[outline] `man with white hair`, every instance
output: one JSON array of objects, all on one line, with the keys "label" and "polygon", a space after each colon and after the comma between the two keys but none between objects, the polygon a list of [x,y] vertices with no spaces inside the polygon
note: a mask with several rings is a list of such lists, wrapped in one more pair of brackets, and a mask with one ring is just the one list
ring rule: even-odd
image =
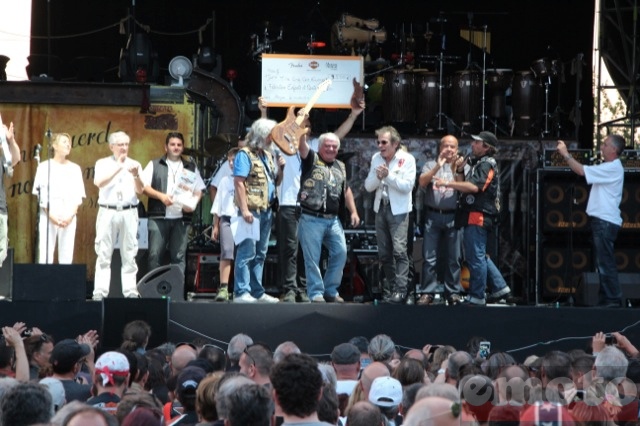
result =
[{"label": "man with white hair", "polygon": [[97,255],[94,285],[93,300],[101,300],[109,295],[111,272],[111,261],[116,242],[115,236],[119,235],[120,240],[121,272],[121,280],[123,295],[128,298],[138,298],[137,281],[138,267],[135,260],[138,250],[137,232],[138,228],[138,196],[143,193],[144,186],[140,176],[142,169],[139,162],[128,157],[130,138],[124,131],[118,131],[109,135],[108,141],[112,155],[97,160],[94,170],[94,183],[99,189],[98,204],[99,208],[96,220],[95,250]]},{"label": "man with white hair", "polygon": [[252,225],[255,219],[259,221],[259,239],[246,238],[237,244],[237,248],[234,271],[235,283],[233,303],[277,303],[278,299],[265,293],[262,283],[263,269],[269,242],[272,220],[272,209],[276,200],[276,186],[281,175],[272,155],[265,147],[268,145],[271,131],[276,124],[273,120],[261,118],[254,122],[247,137],[248,142],[246,147],[242,148],[237,154],[234,163],[234,181],[236,202],[239,212],[239,225],[246,224]]}]

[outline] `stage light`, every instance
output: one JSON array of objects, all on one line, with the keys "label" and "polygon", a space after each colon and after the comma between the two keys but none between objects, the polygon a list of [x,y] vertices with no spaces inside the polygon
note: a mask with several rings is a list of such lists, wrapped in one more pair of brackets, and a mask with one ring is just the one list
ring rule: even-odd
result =
[{"label": "stage light", "polygon": [[171,86],[184,87],[184,80],[189,78],[193,70],[193,66],[189,59],[183,56],[176,56],[170,61],[168,69],[170,74],[173,79],[178,81],[172,82]]}]

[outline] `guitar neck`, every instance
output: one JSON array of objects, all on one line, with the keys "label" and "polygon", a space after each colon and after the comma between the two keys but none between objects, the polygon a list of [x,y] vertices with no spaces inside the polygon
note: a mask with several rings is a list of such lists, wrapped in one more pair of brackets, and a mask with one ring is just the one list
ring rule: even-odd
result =
[{"label": "guitar neck", "polygon": [[304,111],[304,114],[299,114],[296,119],[296,123],[299,127],[305,119],[304,115],[308,114],[315,104],[321,95],[326,89],[323,85],[321,85],[307,103],[300,111]]}]

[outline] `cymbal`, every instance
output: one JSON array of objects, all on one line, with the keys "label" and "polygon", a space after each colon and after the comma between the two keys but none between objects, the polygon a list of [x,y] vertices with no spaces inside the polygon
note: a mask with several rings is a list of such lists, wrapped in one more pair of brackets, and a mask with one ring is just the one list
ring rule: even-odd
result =
[{"label": "cymbal", "polygon": [[206,151],[213,156],[221,156],[226,154],[229,149],[238,145],[239,136],[234,133],[221,133],[205,140],[204,145]]},{"label": "cymbal", "polygon": [[202,152],[198,150],[190,148],[185,148],[184,147],[183,152],[184,155],[188,155],[194,157],[196,157],[207,158],[212,156],[210,154],[206,152]]}]

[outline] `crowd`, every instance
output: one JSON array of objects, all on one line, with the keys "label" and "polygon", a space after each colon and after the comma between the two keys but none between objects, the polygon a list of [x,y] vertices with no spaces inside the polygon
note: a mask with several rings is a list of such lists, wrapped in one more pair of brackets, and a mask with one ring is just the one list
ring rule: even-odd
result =
[{"label": "crowd", "polygon": [[288,340],[273,349],[245,334],[234,335],[228,343],[200,338],[190,342],[166,343],[154,348],[147,347],[152,331],[147,322],[136,320],[124,326],[120,348],[101,351],[99,335],[93,329],[80,336],[57,340],[39,328],[20,323],[3,327],[0,348],[0,426],[67,425],[125,426],[192,425],[258,426],[285,425],[325,426],[512,425],[637,425],[639,418],[640,352],[622,333],[595,333],[588,346],[566,352],[555,350],[518,359],[504,351],[487,352],[480,336],[470,337],[465,348],[431,344],[402,351],[389,335],[357,336],[332,348],[328,360],[319,360]]}]

